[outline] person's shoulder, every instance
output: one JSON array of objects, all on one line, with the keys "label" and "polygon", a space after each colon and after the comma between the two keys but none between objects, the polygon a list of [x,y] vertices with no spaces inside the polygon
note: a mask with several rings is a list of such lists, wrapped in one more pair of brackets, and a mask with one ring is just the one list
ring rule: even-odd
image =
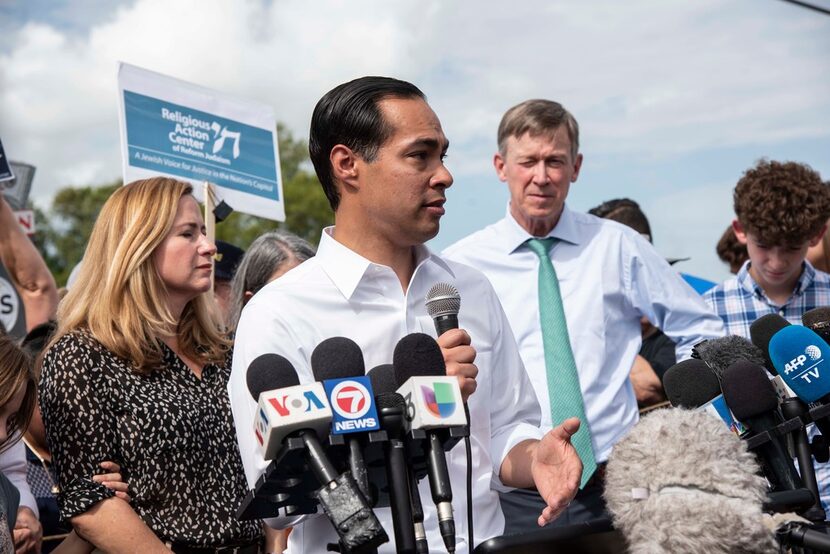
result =
[{"label": "person's shoulder", "polygon": [[493,286],[487,276],[481,271],[465,262],[433,254],[433,260],[439,264],[443,264],[454,278],[457,287],[462,295],[469,298],[471,294],[477,296],[478,301],[482,301],[481,294],[496,296]]},{"label": "person's shoulder", "polygon": [[737,276],[733,276],[729,278],[709,289],[701,295],[704,300],[711,303],[717,299],[722,299],[728,295],[735,294],[740,288]]},{"label": "person's shoulder", "polygon": [[98,341],[93,336],[87,329],[81,328],[77,328],[69,331],[64,334],[59,338],[55,342],[45,353],[44,358],[49,359],[54,357],[80,355],[86,353],[100,353],[106,351],[105,347]]},{"label": "person's shoulder", "polygon": [[470,234],[451,244],[441,252],[441,256],[447,259],[464,259],[469,255],[489,248],[495,238],[499,236],[499,228],[503,223],[503,219],[489,225]]}]

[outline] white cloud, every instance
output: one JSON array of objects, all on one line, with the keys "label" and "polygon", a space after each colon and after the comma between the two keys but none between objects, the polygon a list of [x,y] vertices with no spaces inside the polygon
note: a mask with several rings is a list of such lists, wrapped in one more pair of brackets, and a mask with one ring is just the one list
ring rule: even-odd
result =
[{"label": "white cloud", "polygon": [[[310,115],[317,98],[336,84],[364,74],[385,74],[412,80],[427,93],[451,141],[449,164],[457,181],[444,227],[450,238],[484,224],[503,211],[504,196],[490,168],[497,123],[505,108],[531,96],[559,99],[579,117],[589,160],[631,159],[619,168],[620,182],[634,181],[628,170],[682,159],[686,163],[716,164],[708,158],[719,149],[757,147],[756,159],[777,143],[798,139],[830,140],[830,78],[825,59],[830,47],[830,19],[782,2],[700,0],[686,3],[655,0],[573,2],[469,0],[398,3],[375,1],[139,0],[118,8],[82,33],[31,21],[7,42],[13,46],[0,55],[0,134],[10,156],[39,166],[33,195],[44,206],[61,186],[107,182],[121,175],[117,113],[116,60],[121,60],[238,96],[269,103],[297,137],[306,137]],[[696,256],[696,244],[711,243],[709,228],[723,216],[704,201],[685,224],[689,229],[706,228],[703,236],[683,231],[673,235],[668,206],[685,211],[700,194],[673,186],[669,170],[652,179],[667,185],[653,194],[649,212],[655,222],[658,245],[673,240],[673,249]],[[725,181],[714,188],[729,190],[733,184]],[[823,160],[808,160],[821,171]]]}]

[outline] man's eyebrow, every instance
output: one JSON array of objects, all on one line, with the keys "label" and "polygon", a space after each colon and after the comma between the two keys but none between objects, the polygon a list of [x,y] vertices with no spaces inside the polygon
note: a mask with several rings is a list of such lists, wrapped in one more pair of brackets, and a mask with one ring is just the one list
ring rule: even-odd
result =
[{"label": "man's eyebrow", "polygon": [[448,149],[449,145],[449,140],[442,142],[434,138],[427,138],[425,137],[423,138],[414,139],[409,145],[410,147],[417,146],[424,146],[433,149],[439,149],[444,152]]}]

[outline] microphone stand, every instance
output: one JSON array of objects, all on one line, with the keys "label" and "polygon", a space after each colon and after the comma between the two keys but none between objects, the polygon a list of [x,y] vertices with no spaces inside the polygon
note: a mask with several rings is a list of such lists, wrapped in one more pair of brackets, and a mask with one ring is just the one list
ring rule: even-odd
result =
[{"label": "microphone stand", "polygon": [[[827,518],[820,501],[820,497],[810,445],[805,429],[803,425],[791,433],[800,474],[806,488],[811,491],[814,497],[814,505],[802,514],[806,519],[816,522],[823,522]],[[805,417],[809,417],[806,405],[797,398],[785,398],[780,405],[784,419],[798,418],[803,422]]]}]

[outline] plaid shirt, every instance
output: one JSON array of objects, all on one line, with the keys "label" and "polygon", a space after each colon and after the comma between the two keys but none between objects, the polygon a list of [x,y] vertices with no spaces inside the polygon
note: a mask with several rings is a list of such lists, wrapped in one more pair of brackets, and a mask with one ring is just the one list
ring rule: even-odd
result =
[{"label": "plaid shirt", "polygon": [[750,261],[746,262],[735,276],[703,294],[703,298],[724,322],[727,334],[750,338],[750,326],[756,319],[771,313],[777,313],[791,323],[800,325],[802,314],[814,308],[830,306],[830,274],[818,271],[805,259],[804,268],[792,294],[785,304],[779,306],[771,301],[749,273]]},{"label": "plaid shirt", "polygon": [[[756,319],[771,313],[777,313],[791,323],[800,325],[802,314],[814,308],[830,306],[830,274],[816,270],[807,260],[792,294],[785,304],[780,306],[773,303],[749,274],[748,269],[751,262],[747,261],[735,276],[705,293],[702,297],[723,320],[728,334],[750,338],[750,326]],[[820,463],[813,461],[823,507],[830,515],[830,463]],[[812,428],[810,437],[818,433]]]}]

